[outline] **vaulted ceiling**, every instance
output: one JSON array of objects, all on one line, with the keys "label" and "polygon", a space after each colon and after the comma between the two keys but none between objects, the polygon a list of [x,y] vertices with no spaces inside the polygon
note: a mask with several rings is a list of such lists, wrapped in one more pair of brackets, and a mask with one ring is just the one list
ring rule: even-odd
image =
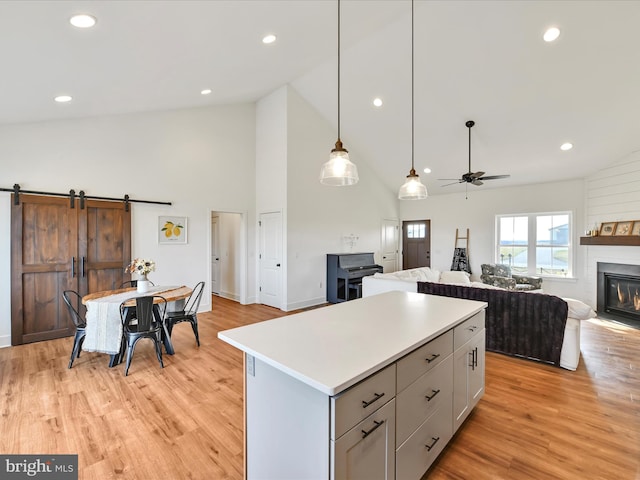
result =
[{"label": "vaulted ceiling", "polygon": [[[483,170],[489,175],[510,174],[510,179],[489,181],[477,189],[579,178],[640,149],[640,1],[482,1],[415,1],[415,98],[415,165],[431,195],[464,190],[465,185],[444,186],[440,178],[457,178],[468,169],[467,119],[477,122],[472,131],[472,171]],[[4,1],[0,2],[0,125],[92,116],[255,101],[283,85],[290,84],[334,126],[337,119],[337,2],[329,0],[141,1]],[[392,190],[398,190],[411,164],[411,2],[404,0],[341,0],[341,136],[355,163],[367,162]],[[74,13],[88,13],[98,18],[95,28],[72,28],[68,20]],[[561,35],[553,44],[541,40],[546,27],[559,26]],[[278,36],[275,43],[265,46],[260,39],[269,32]],[[52,98],[65,93],[74,99],[61,105]],[[565,141],[574,144],[572,151],[559,150]],[[374,96],[383,99],[382,107],[373,107]]]}]

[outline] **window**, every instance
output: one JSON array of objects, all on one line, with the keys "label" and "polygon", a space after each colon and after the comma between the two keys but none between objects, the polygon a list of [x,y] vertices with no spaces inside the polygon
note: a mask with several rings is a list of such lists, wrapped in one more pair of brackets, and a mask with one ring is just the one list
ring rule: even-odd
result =
[{"label": "window", "polygon": [[570,212],[556,212],[554,213],[496,216],[497,239],[496,262],[511,266],[513,273],[534,275],[555,276],[565,277],[571,275],[572,269],[571,228],[572,220]]},{"label": "window", "polygon": [[426,224],[408,224],[407,227],[407,238],[425,238],[426,234]]}]

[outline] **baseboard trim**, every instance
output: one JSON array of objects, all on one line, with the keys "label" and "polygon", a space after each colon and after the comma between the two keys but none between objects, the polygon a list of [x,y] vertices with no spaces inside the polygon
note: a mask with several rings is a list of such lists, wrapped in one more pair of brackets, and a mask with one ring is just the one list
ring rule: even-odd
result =
[{"label": "baseboard trim", "polygon": [[10,335],[6,335],[4,336],[0,336],[0,348],[10,347],[11,345],[11,337]]},{"label": "baseboard trim", "polygon": [[326,303],[326,297],[317,297],[319,298],[311,299],[307,300],[288,304],[285,311],[289,312],[295,310],[317,306],[322,305]]}]

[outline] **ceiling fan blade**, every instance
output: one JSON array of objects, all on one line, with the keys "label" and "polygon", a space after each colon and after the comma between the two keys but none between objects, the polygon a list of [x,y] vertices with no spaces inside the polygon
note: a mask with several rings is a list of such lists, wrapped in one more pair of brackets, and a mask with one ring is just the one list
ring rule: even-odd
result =
[{"label": "ceiling fan blade", "polygon": [[483,185],[483,181],[482,183],[481,179],[475,179],[471,181],[472,184],[478,186]]},{"label": "ceiling fan blade", "polygon": [[477,178],[482,177],[485,173],[486,172],[478,171],[480,172],[470,173],[471,178]]},{"label": "ceiling fan blade", "polygon": [[461,180],[457,180],[457,181],[443,185],[440,186],[443,187],[444,187],[456,184],[463,183],[463,181]]},{"label": "ceiling fan blade", "polygon": [[488,176],[479,178],[482,180],[488,180],[501,179],[508,178],[511,176],[509,175],[495,175],[491,176]]}]

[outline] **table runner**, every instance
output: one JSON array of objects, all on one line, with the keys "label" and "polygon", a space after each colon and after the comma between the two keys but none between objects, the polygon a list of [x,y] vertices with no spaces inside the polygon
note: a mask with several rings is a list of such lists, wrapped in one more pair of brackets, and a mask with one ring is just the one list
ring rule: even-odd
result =
[{"label": "table runner", "polygon": [[81,350],[92,352],[99,352],[113,355],[119,353],[123,334],[123,327],[120,315],[120,305],[124,300],[145,296],[158,295],[163,292],[180,288],[176,286],[153,286],[145,293],[134,290],[107,296],[86,302],[86,336]]}]

